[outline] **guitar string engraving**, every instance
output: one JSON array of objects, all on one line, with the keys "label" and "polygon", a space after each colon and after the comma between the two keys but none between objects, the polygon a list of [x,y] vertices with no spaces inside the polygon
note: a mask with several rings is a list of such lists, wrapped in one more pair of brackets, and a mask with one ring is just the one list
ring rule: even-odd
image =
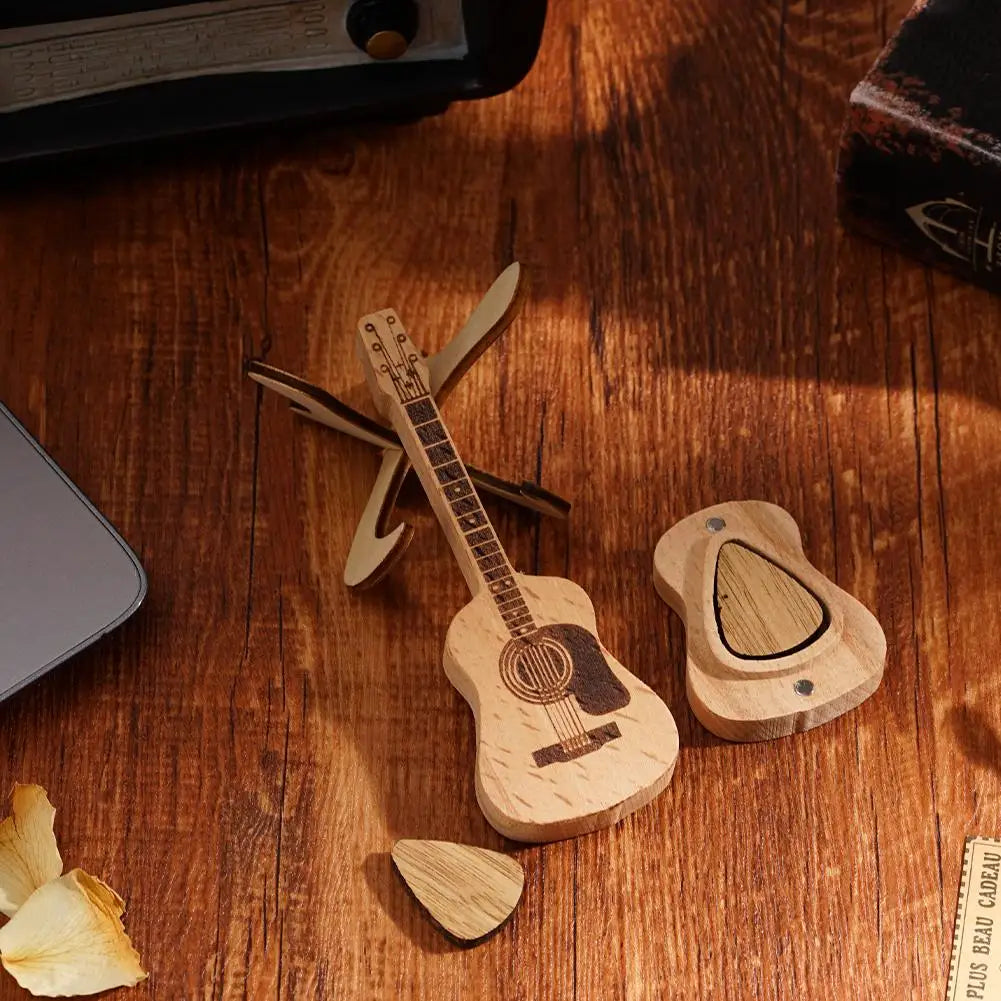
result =
[{"label": "guitar string engraving", "polygon": [[540,626],[527,635],[509,641],[502,652],[500,662],[502,680],[511,692],[522,700],[541,705],[546,709],[559,739],[557,744],[538,749],[532,756],[539,767],[558,762],[565,762],[598,749],[621,734],[614,722],[590,731],[583,725],[578,708],[589,715],[604,715],[624,708],[630,701],[629,692],[611,670],[595,638],[583,627],[570,624]]},{"label": "guitar string engraving", "polygon": [[569,655],[559,643],[544,637],[539,641],[517,641],[507,644],[502,652],[500,663],[501,676],[510,690],[524,701],[540,704],[555,702],[563,697],[572,676],[573,665]]}]

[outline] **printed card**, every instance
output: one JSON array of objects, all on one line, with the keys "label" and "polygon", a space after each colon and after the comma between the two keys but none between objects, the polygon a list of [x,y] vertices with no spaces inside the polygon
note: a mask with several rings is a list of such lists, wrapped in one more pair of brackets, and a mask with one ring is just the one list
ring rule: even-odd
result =
[{"label": "printed card", "polygon": [[1001,1001],[1001,914],[998,910],[998,887],[1001,874],[1001,841],[980,837],[967,838],[958,902],[957,914],[947,996],[947,1001]]}]

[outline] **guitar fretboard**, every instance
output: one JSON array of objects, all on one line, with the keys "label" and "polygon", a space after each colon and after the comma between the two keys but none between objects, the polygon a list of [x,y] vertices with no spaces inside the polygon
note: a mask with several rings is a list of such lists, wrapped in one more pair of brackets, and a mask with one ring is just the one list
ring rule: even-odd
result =
[{"label": "guitar fretboard", "polygon": [[534,620],[515,580],[514,572],[497,538],[462,462],[440,418],[436,405],[430,395],[402,405],[417,436],[447,504],[459,536],[463,539],[507,629],[513,637],[523,636],[536,630]]}]

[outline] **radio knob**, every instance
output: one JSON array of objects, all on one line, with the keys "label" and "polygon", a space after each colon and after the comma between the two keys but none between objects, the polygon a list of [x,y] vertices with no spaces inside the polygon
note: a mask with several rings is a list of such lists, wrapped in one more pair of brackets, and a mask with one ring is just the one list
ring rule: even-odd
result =
[{"label": "radio knob", "polygon": [[398,58],[404,54],[416,35],[419,21],[418,4],[413,0],[356,0],[348,10],[346,22],[347,31],[353,43],[372,58],[379,60],[390,60]]}]

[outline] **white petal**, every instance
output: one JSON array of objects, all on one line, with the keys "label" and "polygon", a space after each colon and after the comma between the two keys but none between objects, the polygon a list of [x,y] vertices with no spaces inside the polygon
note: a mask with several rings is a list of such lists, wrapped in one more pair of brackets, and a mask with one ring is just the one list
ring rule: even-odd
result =
[{"label": "white petal", "polygon": [[78,868],[35,891],[0,932],[0,961],[22,988],[41,996],[75,996],[92,994],[122,986],[133,986],[148,976],[120,921],[124,908],[123,900],[109,887]]},{"label": "white petal", "polygon": [[10,917],[38,887],[59,876],[62,871],[62,862],[53,831],[54,809],[48,799],[45,790],[37,785],[16,784],[12,793],[12,815],[0,824],[0,912]]}]

